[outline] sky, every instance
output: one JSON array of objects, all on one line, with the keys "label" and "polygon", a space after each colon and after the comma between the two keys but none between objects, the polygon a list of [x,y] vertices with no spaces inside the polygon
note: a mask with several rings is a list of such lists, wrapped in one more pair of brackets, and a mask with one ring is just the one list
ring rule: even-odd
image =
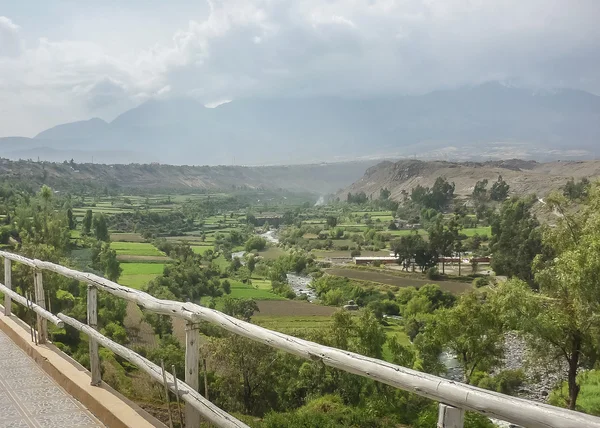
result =
[{"label": "sky", "polygon": [[109,121],[124,111],[152,98],[192,97],[209,106],[245,97],[286,97],[331,96],[361,98],[420,93],[477,84],[493,80],[542,89],[564,87],[580,89],[600,95],[600,0],[170,0],[0,0],[0,136],[32,136],[56,124],[98,117]]}]

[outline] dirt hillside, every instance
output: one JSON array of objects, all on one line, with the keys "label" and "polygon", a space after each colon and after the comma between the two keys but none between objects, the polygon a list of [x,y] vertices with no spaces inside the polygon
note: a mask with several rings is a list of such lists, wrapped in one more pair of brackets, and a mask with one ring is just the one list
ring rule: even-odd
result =
[{"label": "dirt hillside", "polygon": [[472,162],[459,163],[440,161],[403,160],[396,162],[383,162],[368,169],[363,177],[338,194],[341,199],[345,198],[348,192],[354,193],[363,191],[368,195],[378,196],[380,189],[387,188],[392,192],[391,198],[401,200],[403,191],[409,192],[419,184],[430,188],[439,176],[445,177],[448,181],[455,183],[455,195],[460,196],[467,196],[471,194],[477,181],[485,179],[489,181],[488,189],[500,174],[510,186],[510,193],[520,195],[535,194],[542,198],[553,190],[561,187],[572,177],[576,179],[587,177],[593,180],[600,178],[600,161],[560,161],[544,163],[514,159],[503,161],[493,161],[480,163]]}]

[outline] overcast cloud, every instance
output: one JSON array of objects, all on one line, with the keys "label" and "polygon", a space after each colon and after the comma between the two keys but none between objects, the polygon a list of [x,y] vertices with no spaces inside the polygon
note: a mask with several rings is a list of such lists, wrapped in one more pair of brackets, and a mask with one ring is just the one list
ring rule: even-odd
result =
[{"label": "overcast cloud", "polygon": [[[247,96],[302,96],[323,95],[362,97],[424,92],[499,79],[542,88],[565,87],[577,88],[600,94],[600,0],[229,0],[205,2],[196,1],[101,2],[58,0],[54,2],[0,0],[0,136],[17,135],[31,136],[55,124],[97,116],[109,120],[126,109],[152,97],[193,96],[207,105]],[[40,5],[38,16],[26,12]]]}]

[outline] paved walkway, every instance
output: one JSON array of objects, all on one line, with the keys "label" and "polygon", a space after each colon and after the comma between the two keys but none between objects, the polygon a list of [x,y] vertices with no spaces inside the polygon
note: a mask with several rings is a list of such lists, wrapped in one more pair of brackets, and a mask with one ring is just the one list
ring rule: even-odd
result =
[{"label": "paved walkway", "polygon": [[76,400],[71,397],[55,382],[26,354],[0,330],[0,428],[104,428],[102,424]]}]

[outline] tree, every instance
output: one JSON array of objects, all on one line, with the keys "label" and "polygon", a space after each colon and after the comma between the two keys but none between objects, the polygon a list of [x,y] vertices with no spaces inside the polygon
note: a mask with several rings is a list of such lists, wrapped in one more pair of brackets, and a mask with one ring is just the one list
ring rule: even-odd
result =
[{"label": "tree", "polygon": [[102,252],[100,254],[100,259],[102,264],[104,268],[104,273],[107,279],[117,282],[122,272],[122,268],[120,266],[120,262],[118,261],[116,251],[110,248],[110,243],[105,243],[102,248]]},{"label": "tree", "polygon": [[338,221],[337,217],[333,216],[327,216],[326,219],[326,223],[328,227],[333,228],[337,226],[338,222]]},{"label": "tree", "polygon": [[563,195],[572,201],[581,199],[587,197],[590,186],[589,178],[583,177],[579,183],[575,183],[574,179],[572,178],[566,183],[563,189]]},{"label": "tree", "polygon": [[407,270],[413,261],[417,262],[418,254],[424,253],[427,247],[427,246],[422,236],[416,231],[408,235],[403,236],[398,240],[392,242],[390,246],[397,258],[397,263],[403,266],[403,269]]},{"label": "tree", "polygon": [[246,221],[249,225],[250,224],[254,226],[257,226],[258,224],[256,217],[253,214],[249,213],[248,213],[246,217]]},{"label": "tree", "polygon": [[94,215],[93,222],[94,235],[98,240],[106,242],[110,241],[110,236],[108,230],[108,226],[104,214],[100,213]]},{"label": "tree", "polygon": [[249,323],[251,319],[255,312],[260,312],[257,303],[252,299],[237,299],[229,297],[225,297],[223,301],[223,311],[225,314],[233,316],[241,319]]},{"label": "tree", "polygon": [[431,207],[440,210],[444,209],[453,198],[454,197],[455,183],[449,183],[446,178],[442,177],[438,177],[435,182],[432,188],[431,193]]},{"label": "tree", "polygon": [[[429,245],[431,250],[435,256],[436,261],[441,257],[447,256],[452,250],[459,236],[460,226],[455,217],[445,223],[442,215],[438,215],[435,221],[429,229],[428,231],[429,239]],[[445,262],[442,260],[442,273],[445,274]]]},{"label": "tree", "polygon": [[474,189],[472,193],[472,198],[477,201],[484,201],[486,200],[488,196],[487,191],[488,179],[483,179],[485,180],[478,181],[474,187]]},{"label": "tree", "polygon": [[432,208],[441,211],[445,209],[452,200],[454,196],[455,184],[453,183],[450,184],[444,177],[438,177],[431,189],[418,185],[412,189],[411,196],[412,201],[426,208]]},{"label": "tree", "polygon": [[73,213],[71,208],[68,208],[67,211],[67,216],[68,226],[70,230],[74,230],[76,227],[76,222],[74,218]]},{"label": "tree", "polygon": [[531,211],[533,200],[527,200],[515,198],[504,202],[498,214],[494,215],[491,223],[492,237],[490,241],[490,247],[492,255],[491,264],[492,269],[498,274],[519,278],[533,285],[534,277],[532,270],[532,263],[536,255],[542,252],[541,233],[539,229],[539,223]]},{"label": "tree", "polygon": [[388,200],[391,195],[391,191],[386,188],[382,188],[381,190],[380,188],[380,194],[379,199],[383,201]]},{"label": "tree", "polygon": [[251,275],[254,271],[256,266],[257,261],[254,255],[250,255],[247,260],[247,261],[246,265]]},{"label": "tree", "polygon": [[89,235],[92,227],[93,215],[92,210],[88,209],[83,219],[82,226],[82,234],[85,235]]},{"label": "tree", "polygon": [[441,344],[449,349],[455,354],[464,372],[464,382],[469,383],[471,377],[475,371],[486,371],[495,366],[503,354],[503,336],[494,307],[479,294],[472,292],[461,295],[456,306],[449,309],[442,309],[435,313],[433,333]]},{"label": "tree", "polygon": [[265,239],[260,237],[261,236],[254,236],[248,239],[248,240],[245,244],[245,248],[247,252],[250,252],[255,250],[257,251],[261,251],[265,249],[267,244],[267,243]]},{"label": "tree", "polygon": [[[498,303],[507,315],[511,326],[518,328],[527,334],[531,347],[541,355],[548,357],[562,366],[565,362],[568,367],[567,381],[569,394],[566,405],[575,410],[580,387],[576,376],[582,367],[591,367],[600,353],[598,334],[600,330],[600,274],[600,211],[600,189],[596,184],[590,191],[589,204],[575,215],[566,214],[557,221],[556,228],[544,228],[543,239],[547,252],[537,255],[534,264],[535,279],[540,291],[535,293],[521,281],[514,280],[501,285],[498,291]],[[548,198],[550,210],[567,203],[563,196],[553,195]],[[559,210],[568,214],[567,207],[562,206]]]},{"label": "tree", "polygon": [[495,201],[503,201],[507,198],[510,187],[503,179],[501,175],[500,175],[497,180],[492,186],[490,192],[490,198]]}]

